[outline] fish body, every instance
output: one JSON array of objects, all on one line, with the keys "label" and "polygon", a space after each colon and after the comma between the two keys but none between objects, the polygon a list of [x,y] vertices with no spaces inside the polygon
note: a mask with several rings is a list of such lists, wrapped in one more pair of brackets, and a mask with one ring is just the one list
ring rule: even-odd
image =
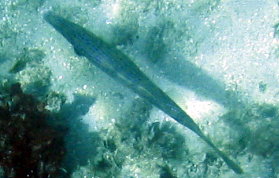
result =
[{"label": "fish body", "polygon": [[61,34],[62,34],[73,47],[77,55],[85,57],[92,63],[112,78],[128,88],[161,110],[182,125],[188,128],[194,132],[217,152],[220,157],[222,157],[229,167],[235,172],[239,174],[243,172],[241,168],[225,154],[216,147],[209,138],[206,137],[191,117],[184,111],[166,94],[143,73],[136,64],[131,61],[128,57],[114,46],[105,42],[94,34],[79,25],[72,22],[51,12],[49,12],[44,15],[44,19],[51,25]]}]

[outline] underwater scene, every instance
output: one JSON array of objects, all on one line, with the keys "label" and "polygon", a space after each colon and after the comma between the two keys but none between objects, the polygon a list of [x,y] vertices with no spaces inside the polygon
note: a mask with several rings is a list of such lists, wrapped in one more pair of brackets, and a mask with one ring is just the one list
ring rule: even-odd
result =
[{"label": "underwater scene", "polygon": [[278,0],[102,0],[0,0],[0,178],[173,178],[279,178],[279,5]]}]

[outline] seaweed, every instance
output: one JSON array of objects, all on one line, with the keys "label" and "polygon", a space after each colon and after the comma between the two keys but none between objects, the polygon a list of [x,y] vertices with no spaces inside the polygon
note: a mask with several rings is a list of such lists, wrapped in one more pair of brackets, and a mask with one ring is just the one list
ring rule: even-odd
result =
[{"label": "seaweed", "polygon": [[277,37],[278,39],[279,33],[279,22],[275,24],[274,27],[274,37]]},{"label": "seaweed", "polygon": [[41,61],[45,56],[45,55],[41,50],[35,49],[30,49],[24,48],[22,53],[19,56],[16,61],[16,62],[10,70],[9,72],[12,73],[16,73],[24,69],[28,63],[37,63]]},{"label": "seaweed", "polygon": [[24,8],[26,10],[37,10],[44,4],[45,0],[18,0],[14,2],[11,7],[13,9],[11,10],[16,10],[20,8]]},{"label": "seaweed", "polygon": [[161,167],[160,178],[177,178],[177,176],[173,175],[173,174],[169,167],[167,166],[163,166],[165,167]]},{"label": "seaweed", "polygon": [[145,53],[147,58],[153,63],[155,63],[162,62],[162,61],[166,55],[166,52],[167,46],[164,41],[163,38],[168,28],[172,28],[172,26],[171,22],[166,22],[162,24],[161,24],[157,27],[155,27],[151,28],[148,32],[146,36],[146,41],[144,45],[144,49],[143,50],[147,53]]},{"label": "seaweed", "polygon": [[0,131],[0,138],[1,142],[0,147],[0,165],[3,170],[4,177],[14,178],[31,177],[56,177],[63,176],[65,172],[61,164],[66,151],[64,145],[64,137],[67,131],[66,127],[60,124],[54,126],[48,123],[49,120],[55,120],[48,111],[44,109],[44,103],[37,100],[32,95],[24,94],[21,89],[20,84],[18,83],[0,89],[0,127],[2,128]]},{"label": "seaweed", "polygon": [[259,81],[259,85],[258,88],[259,86],[259,91],[263,93],[267,90],[267,84],[261,81],[260,83]]},{"label": "seaweed", "polygon": [[[252,154],[248,161],[251,162],[256,157],[260,157],[265,160],[271,160],[270,169],[274,169],[274,174],[278,174],[279,152],[278,150],[279,146],[278,139],[279,141],[279,122],[278,118],[279,116],[279,112],[278,105],[268,104],[265,103],[261,104],[257,103],[248,106],[244,108],[233,109],[223,116],[223,120],[229,124],[233,128],[237,129],[242,134],[239,138],[238,142],[228,145],[229,147],[234,149],[236,153],[237,152],[241,154]],[[235,117],[234,121],[231,120]]]},{"label": "seaweed", "polygon": [[177,130],[171,122],[166,122],[162,123],[156,122],[150,125],[148,130],[149,130],[150,135],[152,135],[148,141],[148,145],[150,145],[151,149],[153,146],[153,149],[160,150],[160,154],[161,153],[163,158],[167,160],[168,159],[173,159],[178,160],[182,159],[184,155],[183,155],[185,151],[187,152],[187,150],[181,149],[181,148],[185,143],[185,139],[183,135],[178,133]]}]

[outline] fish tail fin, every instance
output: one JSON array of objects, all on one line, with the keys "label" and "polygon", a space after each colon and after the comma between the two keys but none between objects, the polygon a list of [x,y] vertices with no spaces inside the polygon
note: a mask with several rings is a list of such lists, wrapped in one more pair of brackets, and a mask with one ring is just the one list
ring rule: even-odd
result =
[{"label": "fish tail fin", "polygon": [[207,143],[207,144],[211,146],[224,161],[228,166],[230,168],[236,173],[238,174],[242,174],[243,172],[242,168],[235,162],[231,159],[223,152],[216,147],[209,138],[202,134],[202,135],[199,136]]}]

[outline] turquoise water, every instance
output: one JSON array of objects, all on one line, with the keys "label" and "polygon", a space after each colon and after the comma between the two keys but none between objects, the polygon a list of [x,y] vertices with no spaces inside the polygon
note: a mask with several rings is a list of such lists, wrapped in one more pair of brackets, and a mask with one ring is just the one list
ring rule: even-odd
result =
[{"label": "turquoise water", "polygon": [[[47,0],[35,1],[17,0],[13,1],[1,0],[0,5],[0,74],[2,83],[19,82],[24,93],[31,94],[40,100],[46,102],[45,109],[57,114],[64,119],[56,121],[68,128],[64,141],[66,153],[58,164],[65,176],[72,177],[225,177],[277,177],[279,161],[278,84],[278,3],[272,0],[263,2],[256,0],[239,1],[235,0],[220,1],[216,0],[205,1],[199,0],[191,1],[169,0],[163,2],[159,1],[110,0],[100,1],[55,1]],[[179,125],[161,111],[152,106],[138,96],[109,77],[82,57],[77,56],[69,43],[43,20],[43,14],[50,10],[85,27],[130,57],[150,79],[174,100],[178,105],[188,113],[217,146],[237,162],[245,172],[241,175],[235,175],[211,149],[189,130]],[[1,163],[2,168],[5,172],[5,166]]]}]

